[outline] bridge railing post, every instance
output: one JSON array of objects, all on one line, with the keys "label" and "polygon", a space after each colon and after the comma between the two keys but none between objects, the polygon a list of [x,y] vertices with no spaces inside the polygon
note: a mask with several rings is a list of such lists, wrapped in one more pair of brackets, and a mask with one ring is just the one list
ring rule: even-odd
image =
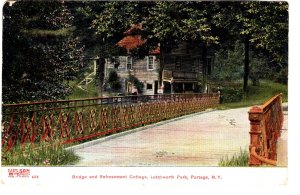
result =
[{"label": "bridge railing post", "polygon": [[260,149],[261,135],[262,131],[261,130],[261,125],[263,118],[263,111],[259,106],[255,106],[251,108],[249,112],[250,128],[250,142],[249,151],[250,157],[248,162],[249,166],[258,166],[262,164],[262,162],[256,158],[251,153],[251,151],[254,147],[256,151]]}]

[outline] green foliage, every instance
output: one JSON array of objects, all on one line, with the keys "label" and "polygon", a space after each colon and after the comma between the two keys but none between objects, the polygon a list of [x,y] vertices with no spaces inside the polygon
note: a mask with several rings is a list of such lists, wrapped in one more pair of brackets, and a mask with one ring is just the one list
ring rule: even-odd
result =
[{"label": "green foliage", "polygon": [[65,4],[69,9],[71,13],[74,17],[73,24],[76,27],[73,32],[79,37],[80,44],[84,46],[84,55],[90,57],[90,56],[94,57],[99,55],[99,48],[101,45],[101,41],[100,37],[96,36],[94,29],[91,28],[92,22],[96,17],[96,14],[101,12],[102,10],[101,5],[96,2],[88,1],[64,1]]},{"label": "green foliage", "polygon": [[233,49],[229,48],[222,48],[218,51],[215,54],[215,61],[214,63],[215,67],[212,73],[209,78],[213,81],[216,82],[233,81],[241,79],[243,74],[243,58],[240,57],[243,56],[243,49],[242,44],[240,41],[236,41],[235,45]]},{"label": "green foliage", "polygon": [[252,84],[255,85],[259,85],[259,80],[262,79],[267,79],[272,78],[271,73],[272,72],[270,67],[269,67],[266,59],[261,55],[254,55],[253,51],[250,55],[251,68],[249,77],[252,81]]},{"label": "green foliage", "polygon": [[[282,84],[269,80],[261,80],[259,86],[249,86],[249,89],[248,96],[243,98],[241,101],[232,103],[225,103],[220,105],[218,109],[228,109],[242,107],[257,105],[261,105],[267,101],[272,97],[277,94],[282,93],[283,95],[283,102],[287,102],[288,100],[288,89],[287,85]],[[241,87],[242,83],[241,83],[237,86]],[[235,85],[231,87],[237,87],[236,84]]]},{"label": "green foliage", "polygon": [[[116,1],[112,2],[101,2],[102,13],[96,15],[96,17],[92,22],[92,28],[94,28],[97,34],[104,39],[107,40],[112,37],[121,32],[121,29],[125,31],[126,27],[130,27],[133,23],[130,23],[131,14],[135,14],[132,12],[134,11],[133,6],[135,6],[136,2],[119,2]],[[117,28],[112,28],[112,27],[116,27]]]},{"label": "green foliage", "polygon": [[246,167],[248,166],[249,154],[248,150],[242,150],[240,147],[240,153],[238,154],[234,154],[230,159],[226,154],[226,157],[221,159],[218,164],[219,166],[224,167]]},{"label": "green foliage", "polygon": [[93,19],[88,23],[90,24],[89,28],[93,31],[93,36],[95,36],[96,43],[97,43],[93,49],[97,51],[96,54],[102,57],[112,57],[125,51],[116,46],[116,43],[122,39],[124,35],[122,34],[132,25],[139,22],[133,21],[134,15],[139,12],[135,12],[135,9],[137,9],[137,5],[141,3],[137,2],[115,1],[107,1],[105,2],[93,2],[93,6],[89,6],[90,17]]},{"label": "green foliage", "polygon": [[[12,6],[4,5],[3,10],[3,99],[5,103],[12,102],[41,100],[46,99],[62,99],[71,92],[68,82],[76,77],[80,67],[83,54],[91,56],[99,56],[101,60],[106,57],[115,56],[125,52],[114,45],[124,36],[124,32],[134,24],[141,24],[143,29],[140,33],[147,41],[147,46],[131,53],[141,57],[154,48],[160,43],[161,56],[169,50],[177,47],[179,42],[185,40],[205,43],[216,51],[216,61],[215,74],[210,78],[219,82],[237,79],[248,71],[244,72],[242,60],[244,56],[242,44],[245,40],[250,40],[250,61],[251,67],[250,78],[255,84],[259,84],[259,79],[264,78],[270,79],[275,77],[276,81],[286,83],[288,53],[288,2],[214,2],[193,1],[183,2],[155,1],[141,2],[137,1],[99,1],[95,2],[57,1],[18,1]],[[98,83],[100,90],[103,83],[103,75],[104,69],[103,63],[98,63]],[[164,58],[160,57],[159,73],[160,77],[164,68]]]},{"label": "green foliage", "polygon": [[27,36],[40,37],[56,37],[58,36],[67,37],[71,34],[74,29],[74,27],[70,28],[64,28],[56,30],[51,30],[37,29],[23,30],[22,33],[29,35]]},{"label": "green foliage", "polygon": [[[86,65],[80,72],[80,74],[78,74],[77,79],[74,80],[69,82],[69,85],[71,89],[70,95],[69,95],[65,98],[69,100],[75,99],[90,98],[94,98],[98,96],[97,85],[97,83],[93,82],[91,82],[86,85],[85,84],[81,85],[82,89],[79,88],[78,85],[85,77],[93,72],[93,66]],[[93,76],[90,77],[93,78]],[[95,76],[94,79],[95,81]]]},{"label": "green foliage", "polygon": [[142,94],[143,92],[144,87],[144,83],[140,81],[134,76],[130,74],[128,78],[128,82],[133,83],[133,84],[137,89],[139,94]]},{"label": "green foliage", "polygon": [[226,103],[237,102],[241,101],[243,97],[243,92],[241,88],[231,87],[226,87],[221,90],[222,103]]},{"label": "green foliage", "polygon": [[288,82],[288,68],[286,67],[282,69],[281,69],[279,73],[275,75],[275,81],[283,84],[287,84]]},{"label": "green foliage", "polygon": [[157,2],[150,6],[148,12],[146,16],[142,22],[143,26],[148,34],[148,38],[157,40],[161,43],[162,41],[164,45],[169,46],[182,40],[200,40],[208,42],[215,42],[219,39],[211,34],[211,28],[208,13],[213,5],[211,3],[199,2],[171,2],[163,1],[161,2]]},{"label": "green foliage", "polygon": [[3,152],[1,157],[2,165],[6,165],[8,166],[15,165],[20,166],[18,165],[33,166],[49,166],[64,165],[68,165],[75,164],[79,160],[78,156],[74,154],[74,152],[67,150],[65,150],[63,146],[58,143],[54,142],[49,143],[43,142],[45,143],[36,143],[35,145],[27,144],[23,146],[18,145],[12,150],[14,151]]},{"label": "green foliage", "polygon": [[111,69],[113,70],[110,70],[106,83],[107,84],[106,86],[106,90],[114,92],[118,92],[121,88],[122,87],[120,82],[120,78],[115,70]]},{"label": "green foliage", "polygon": [[73,87],[72,86],[72,90],[70,94],[65,98],[69,100],[79,99],[90,98],[94,98],[98,96],[97,86],[96,86],[93,82],[85,86],[82,86],[82,87],[84,90],[78,88],[77,85]]},{"label": "green foliage", "polygon": [[[288,2],[252,2],[218,2],[216,5],[216,9],[220,12],[214,16],[212,21],[214,25],[216,25],[217,34],[220,36],[221,44],[226,44],[230,45],[237,39],[245,43],[250,42],[250,51],[254,53],[254,56],[259,57],[263,54],[264,61],[268,62],[264,66],[273,71],[274,69],[278,73],[278,69],[285,67],[287,67],[288,41]],[[253,70],[254,74],[249,73],[248,66],[248,62],[245,58],[244,65],[245,69],[244,74],[244,90],[247,86],[248,74],[255,85],[259,75],[255,74],[263,71],[266,70],[265,68]],[[252,57],[245,53],[241,58]],[[252,62],[250,58],[250,65]],[[265,75],[261,75],[265,78]]]},{"label": "green foliage", "polygon": [[250,41],[255,44],[255,47],[260,48],[266,49],[272,57],[271,61],[281,65],[283,64],[287,65],[288,43],[288,2],[245,2],[241,4],[244,5],[249,16],[249,28],[248,28],[251,33],[251,37]]},{"label": "green foliage", "polygon": [[62,2],[35,2],[31,1],[27,2],[22,1],[18,1],[11,6],[4,4],[3,13],[4,17],[3,24],[3,80],[2,84],[3,88],[3,103],[13,102],[47,100],[59,99],[63,98],[70,93],[70,89],[66,81],[73,79],[78,71],[82,54],[82,49],[78,44],[78,40],[72,33],[73,28],[72,25],[73,17],[67,8]]},{"label": "green foliage", "polygon": [[[211,75],[209,75],[209,79],[214,82],[220,83],[229,81],[234,82],[243,78],[243,74],[244,70],[243,71],[244,62],[242,57],[240,57],[244,55],[244,49],[243,45],[240,41],[236,41],[234,47],[227,47],[221,48],[217,51],[215,53],[214,69]],[[253,85],[259,85],[259,79],[274,79],[278,73],[276,69],[269,65],[267,60],[263,54],[256,51],[252,51],[249,56],[251,65],[250,69],[251,69],[249,77],[252,81]],[[284,75],[283,78],[284,80]]]}]

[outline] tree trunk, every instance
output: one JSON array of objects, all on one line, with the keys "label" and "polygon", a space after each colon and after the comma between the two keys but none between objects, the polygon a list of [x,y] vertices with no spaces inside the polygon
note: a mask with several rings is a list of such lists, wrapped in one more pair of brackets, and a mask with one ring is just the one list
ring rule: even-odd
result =
[{"label": "tree trunk", "polygon": [[244,96],[247,96],[248,85],[248,81],[250,72],[250,68],[249,53],[249,39],[247,36],[244,41],[244,76],[243,80],[244,80],[243,84],[243,88]]},{"label": "tree trunk", "polygon": [[163,84],[163,73],[165,60],[164,59],[165,56],[163,44],[161,42],[160,47],[160,63],[158,71],[158,88],[160,89]]},{"label": "tree trunk", "polygon": [[204,93],[208,92],[206,91],[207,87],[207,48],[205,42],[203,45],[202,55],[203,67],[203,80],[202,78],[203,84],[203,88],[202,92]]},{"label": "tree trunk", "polygon": [[99,97],[103,97],[104,85],[105,69],[105,58],[101,57],[100,57],[98,61],[98,67],[99,83]]}]

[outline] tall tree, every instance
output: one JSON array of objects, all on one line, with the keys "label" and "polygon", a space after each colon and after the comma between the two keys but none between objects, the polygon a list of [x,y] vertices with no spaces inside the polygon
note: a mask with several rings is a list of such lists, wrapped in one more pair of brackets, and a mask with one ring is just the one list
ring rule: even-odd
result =
[{"label": "tall tree", "polygon": [[[257,51],[262,52],[263,51],[269,54],[270,63],[278,64],[287,64],[288,22],[288,4],[285,2],[219,2],[215,5],[220,12],[214,16],[214,24],[221,29],[222,29],[229,34],[229,40],[236,39],[240,39],[244,44],[244,64],[243,89],[246,96],[248,88],[248,81],[250,73],[250,51],[257,52]],[[222,34],[220,36],[222,39]]]},{"label": "tall tree", "polygon": [[[280,70],[283,67],[287,67],[288,37],[288,6],[287,2],[245,2],[241,3],[244,9],[243,15],[238,19],[242,22],[244,27],[240,33],[240,34],[245,36],[245,66],[244,87],[244,91],[248,90],[247,89],[246,76],[249,77],[250,72],[249,63],[249,44],[254,45],[252,51],[258,51],[255,49],[260,49],[265,50],[269,56],[269,63],[271,63],[275,66],[280,66]],[[246,66],[248,62],[248,68]]]},{"label": "tall tree", "polygon": [[247,12],[251,14],[252,16],[250,20],[252,25],[251,26],[252,35],[249,42],[254,43],[256,48],[264,49],[271,56],[270,60],[280,66],[287,66],[288,54],[288,2],[248,2],[243,4],[247,8]]},{"label": "tall tree", "polygon": [[82,50],[78,45],[78,39],[73,34],[74,29],[72,25],[73,17],[63,2],[37,2],[31,1],[27,2],[19,1],[10,6],[7,2],[4,6],[3,11],[4,18],[3,23],[3,102],[8,102],[31,101],[62,98],[67,95],[70,91],[66,81],[73,79],[77,72],[80,61]]},{"label": "tall tree", "polygon": [[146,32],[148,43],[156,45],[159,43],[160,45],[160,50],[161,54],[159,72],[159,83],[163,82],[162,81],[162,73],[164,69],[164,54],[168,52],[172,49],[176,48],[181,41],[197,41],[202,42],[204,47],[203,58],[203,63],[205,63],[207,54],[205,48],[208,43],[218,43],[218,37],[212,35],[211,31],[211,27],[209,19],[209,13],[213,4],[210,2],[156,2],[151,8],[149,6],[148,15],[143,17],[143,22],[142,20],[143,27]]},{"label": "tall tree", "polygon": [[103,95],[104,80],[104,76],[105,58],[113,56],[120,50],[116,47],[116,43],[122,38],[124,31],[128,29],[133,22],[132,19],[134,14],[134,8],[139,2],[115,2],[98,2],[94,5],[94,9],[98,9],[97,12],[94,12],[94,18],[91,23],[91,28],[94,30],[95,34],[99,41],[98,43],[98,58],[99,56],[98,65],[99,89],[99,96]]}]

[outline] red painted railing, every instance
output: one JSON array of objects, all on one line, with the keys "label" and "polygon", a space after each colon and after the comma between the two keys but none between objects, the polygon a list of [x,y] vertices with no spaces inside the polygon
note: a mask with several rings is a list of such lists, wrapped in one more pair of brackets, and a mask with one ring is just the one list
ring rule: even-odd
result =
[{"label": "red painted railing", "polygon": [[250,132],[250,147],[249,145],[250,156],[248,164],[251,166],[257,166],[265,164],[266,165],[276,165],[277,157],[277,153],[276,149],[277,145],[277,141],[280,136],[281,131],[283,123],[282,98],[281,94],[275,96],[261,106],[255,106],[250,109],[249,114],[249,118],[251,127]]},{"label": "red painted railing", "polygon": [[127,96],[117,97],[81,99],[82,100],[37,102],[18,104],[7,104],[2,106],[2,147],[4,152],[13,149],[15,145],[48,141],[59,140],[62,144],[66,144],[101,136],[164,120],[187,114],[198,112],[219,105],[219,98],[218,94],[170,94],[168,95]]}]

